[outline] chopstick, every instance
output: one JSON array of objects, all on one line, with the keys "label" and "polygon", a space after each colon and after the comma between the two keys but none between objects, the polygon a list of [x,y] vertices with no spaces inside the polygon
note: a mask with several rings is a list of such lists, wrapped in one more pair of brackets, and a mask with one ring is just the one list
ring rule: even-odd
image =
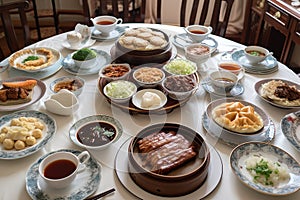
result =
[{"label": "chopstick", "polygon": [[101,193],[89,198],[84,199],[86,200],[97,200],[115,191],[115,189],[113,188],[111,189]]}]

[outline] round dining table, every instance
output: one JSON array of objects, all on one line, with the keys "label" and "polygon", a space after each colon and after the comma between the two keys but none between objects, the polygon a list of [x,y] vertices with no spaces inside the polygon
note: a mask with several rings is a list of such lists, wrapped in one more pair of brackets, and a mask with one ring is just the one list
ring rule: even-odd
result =
[{"label": "round dining table", "polygon": [[[117,190],[103,198],[107,200],[112,199],[179,199],[197,199],[201,198],[219,200],[226,198],[233,200],[250,200],[254,199],[267,200],[274,197],[260,193],[248,187],[239,180],[232,170],[230,164],[230,155],[235,146],[208,134],[203,126],[203,115],[210,102],[224,97],[208,93],[200,84],[198,89],[188,102],[175,108],[169,112],[161,113],[150,112],[147,114],[131,113],[109,103],[98,87],[98,73],[77,75],[85,80],[84,89],[78,97],[79,103],[79,108],[73,115],[65,116],[53,114],[45,109],[44,100],[51,95],[50,83],[61,76],[75,76],[60,65],[55,71],[48,74],[39,75],[35,73],[31,74],[46,84],[46,91],[42,98],[33,104],[21,109],[39,111],[45,113],[56,121],[56,130],[51,140],[35,153],[24,157],[13,159],[0,159],[0,199],[6,200],[15,199],[41,199],[37,196],[33,197],[27,193],[31,186],[26,184],[29,168],[41,157],[51,152],[65,149],[82,151],[86,149],[77,146],[70,138],[69,131],[73,124],[83,118],[95,115],[105,115],[113,117],[121,123],[123,130],[121,137],[105,150],[88,150],[101,167],[100,174],[100,182],[92,196],[112,188]],[[213,165],[210,173],[217,176],[212,185],[203,185],[198,195],[188,195],[175,198],[149,195],[140,189],[128,184],[133,184],[117,170],[127,169],[127,160],[120,155],[120,151],[127,151],[124,145],[141,130],[151,125],[164,122],[176,123],[186,126],[198,132],[214,151],[215,157],[218,161],[216,170]],[[285,79],[300,85],[300,78],[285,65],[278,61],[278,70],[265,74],[255,74],[246,72],[241,82],[244,89],[243,93],[232,98],[250,102],[263,110],[271,119],[274,124],[275,134],[270,143],[283,149],[300,162],[300,153],[287,139],[282,132],[280,124],[282,118],[288,114],[297,111],[297,108],[291,109],[279,108],[261,99],[257,93],[254,86],[256,82],[266,79]],[[205,64],[206,70],[200,72],[200,82],[204,80],[210,71],[216,70],[221,59],[228,59],[224,53],[229,52],[229,58],[232,50],[242,50],[246,46],[218,36],[210,35],[211,41],[216,41],[217,47]],[[118,27],[125,28],[146,27],[158,29],[165,32],[171,40],[176,56],[184,58],[184,49],[173,41],[175,36],[185,33],[184,27],[155,24],[136,24],[123,24]],[[58,35],[42,40],[28,47],[48,47],[58,50],[64,58],[75,51],[66,47],[66,32]],[[97,40],[90,48],[106,52],[109,56],[112,46],[116,43],[117,37],[109,40]],[[0,74],[1,81],[18,76],[25,75],[9,68]],[[300,199],[300,191],[288,195],[275,198],[279,200]],[[18,110],[0,111],[0,117],[10,114]],[[78,199],[76,195],[69,199]]]}]

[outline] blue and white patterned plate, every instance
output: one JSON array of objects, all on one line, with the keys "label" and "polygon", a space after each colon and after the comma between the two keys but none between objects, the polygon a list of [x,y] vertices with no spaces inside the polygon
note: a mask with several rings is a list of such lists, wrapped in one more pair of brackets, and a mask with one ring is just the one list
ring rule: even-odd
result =
[{"label": "blue and white patterned plate", "polygon": [[[231,152],[230,159],[230,164],[233,172],[239,179],[243,183],[247,186],[259,192],[266,194],[279,196],[286,195],[296,192],[300,189],[300,166],[298,162],[291,156],[283,150],[273,145],[265,143],[259,142],[250,142],[248,143],[244,143],[238,146]],[[246,159],[252,154],[258,154],[268,158],[272,160],[277,161],[286,165],[288,169],[288,173],[290,174],[290,179],[287,181],[277,186],[267,186],[257,183],[253,182],[253,178],[246,169],[245,159]]]},{"label": "blue and white patterned plate", "polygon": [[[194,43],[195,42],[191,41],[187,34],[188,33],[183,33],[179,34],[174,35],[174,37],[170,38],[170,39],[175,46],[179,48],[184,49],[186,46]],[[212,37],[208,37],[201,42],[201,43],[210,46],[212,50],[210,51],[212,52],[216,51],[218,46],[218,42],[213,38]]]},{"label": "blue and white patterned plate", "polygon": [[110,63],[111,63],[111,57],[107,52],[100,50],[94,49],[92,49],[98,53],[96,62],[92,68],[90,69],[82,69],[79,67],[75,66],[75,64],[72,58],[71,57],[72,54],[70,54],[66,57],[63,59],[62,64],[64,70],[71,74],[76,75],[87,75],[98,74],[101,68],[106,65]]},{"label": "blue and white patterned plate", "polygon": [[91,122],[96,121],[100,121],[105,122],[111,124],[115,127],[117,128],[117,138],[112,142],[116,142],[121,136],[123,132],[123,129],[121,123],[116,119],[110,116],[104,115],[92,115],[94,116],[89,116],[81,119],[73,124],[69,131],[69,136],[73,143],[80,147],[85,148],[86,148],[85,145],[84,145],[77,140],[76,134],[79,129],[84,125]]},{"label": "blue and white patterned plate", "polygon": [[[52,152],[46,155],[45,155],[40,158],[32,165],[30,167],[26,175],[26,189],[31,198],[35,200],[42,200],[40,199],[47,200],[53,199],[66,200],[72,200],[83,199],[89,196],[95,192],[99,186],[100,181],[101,177],[101,167],[93,157],[92,157],[85,163],[86,167],[84,171],[78,174],[74,180],[71,185],[66,188],[58,190],[53,189],[49,188],[40,176],[38,170],[40,162],[47,156],[50,154],[56,153]],[[57,152],[61,151],[66,152],[70,152],[74,154],[78,155],[82,152],[78,151],[65,149],[63,149],[56,151]]]},{"label": "blue and white patterned plate", "polygon": [[265,60],[259,63],[255,64],[250,64],[247,58],[245,57],[244,50],[240,50],[233,52],[231,56],[233,60],[238,62],[244,67],[246,72],[253,74],[269,74],[274,72],[278,70],[278,63],[276,59],[272,56],[267,56]]},{"label": "blue and white patterned plate", "polygon": [[30,155],[34,153],[40,149],[46,144],[49,142],[49,141],[53,136],[56,131],[56,124],[55,120],[46,114],[41,112],[32,110],[27,110],[29,111],[20,111],[10,114],[4,116],[0,118],[0,128],[10,122],[13,118],[26,117],[33,117],[37,118],[42,121],[42,122],[45,126],[45,130],[43,130],[43,136],[41,139],[37,139],[37,143],[34,145],[26,148],[22,150],[5,150],[2,145],[1,143],[0,148],[0,159],[16,159],[24,157]]},{"label": "blue and white patterned plate", "polygon": [[300,112],[295,112],[297,113],[291,113],[287,115],[283,118],[282,119],[280,123],[281,129],[282,132],[291,144],[299,151],[300,151]]}]

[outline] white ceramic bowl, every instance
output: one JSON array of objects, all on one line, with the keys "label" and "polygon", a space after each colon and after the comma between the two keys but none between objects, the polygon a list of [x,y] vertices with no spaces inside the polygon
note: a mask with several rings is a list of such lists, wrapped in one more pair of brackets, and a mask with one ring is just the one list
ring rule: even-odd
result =
[{"label": "white ceramic bowl", "polygon": [[185,59],[183,59],[177,58],[179,59],[174,59],[169,62],[163,66],[164,71],[171,75],[189,75],[193,74],[197,71],[197,67],[195,63]]},{"label": "white ceramic bowl", "polygon": [[245,58],[246,57],[248,59],[249,63],[254,64],[258,63],[263,61],[267,56],[272,55],[267,49],[259,46],[249,46],[244,49]]},{"label": "white ceramic bowl", "polygon": [[76,95],[77,96],[79,96],[82,92],[85,83],[84,79],[81,78],[77,76],[64,76],[54,80],[54,81],[50,83],[50,89],[53,93],[57,93],[60,89],[66,89],[70,91]]},{"label": "white ceramic bowl", "polygon": [[237,84],[238,80],[238,76],[228,71],[214,71],[209,74],[209,78],[211,82],[214,89],[220,91],[229,91]]},{"label": "white ceramic bowl", "polygon": [[121,63],[119,64],[109,64],[105,66],[99,71],[99,75],[101,78],[105,78],[108,81],[120,80],[124,80],[128,77],[131,72],[131,68],[129,64],[125,63]]},{"label": "white ceramic bowl", "polygon": [[[198,88],[198,85],[194,79],[189,76],[175,75],[171,76],[169,76],[164,79],[162,83],[163,90],[167,93],[169,97],[175,100],[181,101],[186,99],[190,97]],[[188,90],[187,88],[183,89],[183,85],[190,85],[188,84],[189,82],[191,87]]]},{"label": "white ceramic bowl", "polygon": [[185,26],[185,31],[186,31],[188,36],[195,42],[201,42],[205,39],[207,38],[207,37],[212,31],[213,30],[212,27],[208,27],[203,25],[191,25],[186,27]]},{"label": "white ceramic bowl", "polygon": [[96,63],[97,59],[97,56],[98,56],[96,52],[95,51],[93,52],[97,55],[94,58],[83,60],[78,60],[73,58],[76,53],[82,50],[83,49],[81,49],[77,51],[72,54],[71,57],[75,64],[75,66],[81,69],[90,69],[94,67]]},{"label": "white ceramic bowl", "polygon": [[115,80],[117,81],[113,81],[104,86],[103,91],[105,95],[106,96],[111,99],[111,101],[115,102],[116,103],[128,103],[131,98],[137,91],[137,86],[133,83],[129,81],[123,80]]},{"label": "white ceramic bowl", "polygon": [[[119,140],[123,132],[123,129],[121,124],[118,120],[113,117],[106,115],[92,115],[81,119],[76,122],[70,127],[69,134],[70,139],[78,146],[82,148],[85,148],[89,150],[104,150],[112,146],[115,142]],[[86,131],[87,128],[90,131]]]},{"label": "white ceramic bowl", "polygon": [[194,43],[196,44],[191,44],[187,46],[184,48],[185,52],[186,59],[187,59],[197,64],[197,66],[205,62],[210,58],[211,52],[211,47],[210,47],[207,45],[199,43]]},{"label": "white ceramic bowl", "polygon": [[162,69],[150,67],[141,67],[134,71],[133,76],[133,78],[138,84],[139,85],[145,88],[154,88],[160,84],[165,77],[165,74]]}]

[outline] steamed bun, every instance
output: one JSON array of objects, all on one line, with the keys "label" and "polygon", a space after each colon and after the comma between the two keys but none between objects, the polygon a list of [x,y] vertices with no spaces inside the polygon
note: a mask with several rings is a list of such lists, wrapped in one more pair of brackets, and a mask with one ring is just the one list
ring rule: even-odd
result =
[{"label": "steamed bun", "polygon": [[141,106],[141,107],[148,108],[154,106],[159,106],[161,103],[161,98],[156,93],[150,92],[145,92],[142,97]]}]

